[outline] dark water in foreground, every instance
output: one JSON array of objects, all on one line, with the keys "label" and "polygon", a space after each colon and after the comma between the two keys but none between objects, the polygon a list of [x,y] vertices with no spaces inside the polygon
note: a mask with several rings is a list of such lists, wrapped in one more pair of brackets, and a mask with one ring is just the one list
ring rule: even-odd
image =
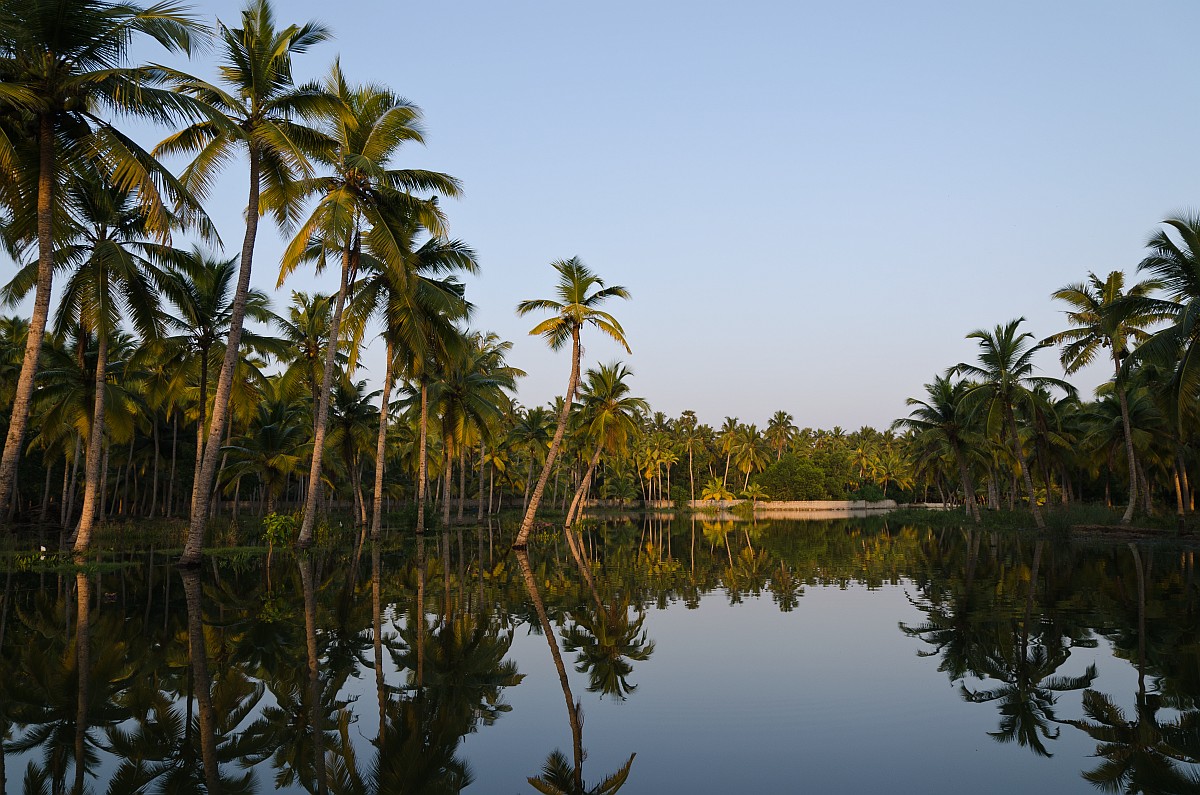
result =
[{"label": "dark water in foreground", "polygon": [[644,520],[593,527],[580,542],[581,568],[562,534],[535,542],[528,559],[509,552],[498,531],[452,530],[398,546],[302,556],[233,555],[212,560],[198,573],[184,574],[144,552],[107,560],[88,577],[38,570],[39,562],[18,558],[7,568],[0,630],[0,725],[7,792],[196,792],[211,784],[227,792],[534,793],[528,777],[541,775],[545,792],[607,792],[627,774],[622,793],[831,792],[1121,792],[1200,792],[1200,592],[1193,551],[1164,546],[1073,545],[1012,535],[898,526],[877,520],[724,524]]}]

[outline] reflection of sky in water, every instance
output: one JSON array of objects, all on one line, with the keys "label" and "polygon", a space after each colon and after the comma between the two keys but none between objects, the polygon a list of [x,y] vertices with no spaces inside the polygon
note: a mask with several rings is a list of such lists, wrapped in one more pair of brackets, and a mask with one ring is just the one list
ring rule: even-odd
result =
[{"label": "reflection of sky in water", "polygon": [[[830,792],[1090,792],[1093,788],[1079,776],[1096,745],[1071,726],[1064,726],[1059,740],[1047,744],[1055,758],[1041,759],[1015,744],[999,745],[986,734],[998,727],[998,707],[965,703],[932,658],[915,656],[926,645],[899,632],[897,622],[918,623],[924,616],[905,599],[905,585],[875,589],[808,586],[795,611],[782,614],[767,594],[731,607],[722,593],[705,596],[699,610],[687,610],[678,602],[665,611],[651,610],[644,627],[657,648],[650,660],[637,665],[631,678],[639,687],[624,703],[585,692],[586,677],[571,673],[572,686],[584,705],[585,778],[596,780],[621,766],[631,751],[638,753],[625,793]],[[514,709],[495,726],[468,737],[463,752],[471,762],[480,792],[515,792],[555,745],[568,751],[570,739],[564,703],[543,638],[518,636],[512,651],[526,680],[505,694]],[[1106,641],[1096,649],[1078,649],[1059,673],[1079,674],[1093,661],[1101,668],[1095,686],[1130,711],[1137,678],[1126,662],[1110,659]],[[1058,718],[1081,718],[1078,693],[1065,693],[1058,701]]]}]

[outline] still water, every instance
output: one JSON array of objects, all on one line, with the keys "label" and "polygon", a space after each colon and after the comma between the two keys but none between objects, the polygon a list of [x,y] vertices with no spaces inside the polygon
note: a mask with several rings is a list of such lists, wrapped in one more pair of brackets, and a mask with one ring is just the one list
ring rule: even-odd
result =
[{"label": "still water", "polygon": [[229,553],[210,558],[200,572],[179,573],[163,556],[141,551],[108,555],[95,570],[80,575],[25,557],[8,561],[0,623],[0,723],[6,792],[177,792],[511,793],[548,792],[696,793],[771,792],[1200,792],[1200,633],[1193,551],[1177,546],[1081,544],[962,529],[905,528],[881,519],[804,522],[718,523],[650,518],[594,526],[577,539],[550,533],[532,543],[529,557],[511,552],[499,529],[459,529],[352,551],[287,554]]}]

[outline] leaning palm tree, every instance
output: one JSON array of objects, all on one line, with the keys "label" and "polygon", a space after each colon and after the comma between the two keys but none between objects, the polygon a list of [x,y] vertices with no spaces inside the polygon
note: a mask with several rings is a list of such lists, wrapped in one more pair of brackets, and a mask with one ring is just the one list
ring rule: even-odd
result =
[{"label": "leaning palm tree", "polygon": [[1019,464],[1031,511],[1038,529],[1043,529],[1045,525],[1038,507],[1028,463],[1016,425],[1015,412],[1017,406],[1029,403],[1033,398],[1031,390],[1039,386],[1056,387],[1071,395],[1076,392],[1071,385],[1059,379],[1034,375],[1033,355],[1044,346],[1032,343],[1033,333],[1018,333],[1018,328],[1025,318],[1018,318],[1003,326],[998,325],[991,331],[982,329],[971,332],[966,338],[979,341],[979,365],[960,363],[954,370],[975,380],[965,395],[969,406],[983,404],[986,408],[987,428],[1002,437],[1007,433],[1014,459]]},{"label": "leaning palm tree", "polygon": [[22,248],[36,243],[37,271],[34,305],[10,422],[0,462],[0,506],[7,509],[26,428],[42,342],[49,314],[54,265],[54,229],[61,222],[64,175],[85,168],[99,170],[106,181],[136,197],[156,234],[169,231],[167,195],[196,209],[186,191],[141,147],[100,115],[111,112],[169,122],[179,119],[192,109],[188,100],[161,89],[161,75],[149,68],[128,66],[131,48],[138,36],[148,36],[170,51],[190,52],[196,30],[194,19],[182,7],[168,1],[146,7],[100,0],[3,0],[0,4],[0,116],[0,167],[8,211],[13,213],[5,233]]},{"label": "leaning palm tree", "polygon": [[602,302],[613,297],[629,299],[630,292],[622,286],[604,287],[604,281],[592,272],[578,257],[551,263],[559,275],[555,299],[538,299],[522,301],[516,309],[519,317],[537,311],[550,311],[555,314],[531,329],[530,334],[542,336],[553,350],[558,350],[569,342],[572,347],[572,363],[567,387],[554,436],[514,544],[519,549],[526,546],[541,498],[561,445],[571,407],[579,381],[581,352],[580,334],[584,325],[594,326],[631,352],[620,324],[611,314],[597,308]]},{"label": "leaning palm tree", "polygon": [[618,453],[627,448],[629,438],[637,432],[636,415],[649,410],[649,404],[644,398],[631,396],[627,380],[633,372],[619,361],[587,371],[580,393],[581,403],[579,416],[586,436],[596,444],[566,518],[566,528],[569,533],[574,520],[582,510],[582,504],[590,488],[593,476],[603,452]]},{"label": "leaning palm tree", "polygon": [[363,237],[369,238],[372,248],[390,262],[402,260],[411,250],[406,219],[415,217],[434,234],[444,233],[444,220],[436,202],[417,199],[407,191],[433,191],[452,197],[460,193],[459,183],[447,174],[417,169],[396,169],[389,163],[404,143],[423,142],[419,108],[379,85],[350,86],[336,61],[322,88],[335,99],[321,129],[335,144],[318,158],[329,175],[300,180],[293,185],[269,188],[263,198],[294,217],[308,198],[317,197],[315,207],[302,224],[283,255],[279,284],[305,260],[314,259],[318,271],[323,269],[328,252],[340,258],[340,282],[332,313],[319,400],[316,410],[313,456],[298,544],[303,547],[312,543],[336,350],[348,292],[361,258]]},{"label": "leaning palm tree", "polygon": [[976,525],[981,522],[980,510],[975,498],[975,489],[968,464],[967,436],[970,423],[968,413],[964,404],[964,397],[971,386],[965,380],[951,381],[951,373],[934,378],[932,383],[925,385],[928,399],[923,401],[915,398],[907,398],[906,405],[913,407],[908,417],[896,420],[891,427],[912,430],[927,442],[934,442],[939,447],[949,448],[957,467],[964,496]]},{"label": "leaning palm tree", "polygon": [[1114,368],[1114,384],[1121,411],[1129,478],[1129,499],[1121,524],[1131,523],[1137,499],[1137,480],[1133,439],[1129,415],[1128,390],[1121,363],[1129,352],[1130,345],[1143,343],[1150,336],[1144,329],[1163,316],[1141,301],[1161,285],[1155,280],[1142,281],[1124,290],[1124,273],[1113,270],[1103,282],[1093,273],[1089,273],[1087,281],[1067,285],[1054,293],[1053,297],[1067,304],[1066,316],[1072,327],[1049,337],[1046,342],[1064,345],[1060,358],[1066,375],[1073,374],[1096,358],[1101,348],[1108,349]]},{"label": "leaning palm tree", "polygon": [[[195,158],[182,174],[182,182],[201,197],[210,191],[218,170],[243,146],[249,154],[249,185],[245,230],[225,352],[216,389],[210,429],[204,445],[200,475],[193,485],[191,517],[181,565],[197,565],[201,555],[205,522],[229,407],[229,400],[240,347],[264,182],[269,190],[282,191],[299,175],[310,175],[309,157],[330,147],[328,138],[296,120],[312,117],[331,105],[326,93],[315,86],[295,87],[292,76],[292,58],[329,37],[328,29],[315,22],[278,28],[269,0],[249,0],[241,16],[242,28],[229,28],[218,22],[218,37],[222,58],[219,68],[226,89],[163,66],[154,71],[172,81],[181,95],[193,98],[208,108],[207,118],[172,135],[157,145],[156,154],[195,154]],[[286,206],[275,207],[277,220],[285,220]]]}]

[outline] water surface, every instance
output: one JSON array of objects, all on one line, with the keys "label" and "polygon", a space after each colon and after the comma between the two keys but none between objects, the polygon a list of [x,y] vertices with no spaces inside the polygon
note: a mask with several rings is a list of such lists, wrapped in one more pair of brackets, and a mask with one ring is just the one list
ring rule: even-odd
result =
[{"label": "water surface", "polygon": [[535,541],[527,558],[510,552],[499,529],[464,528],[352,551],[214,556],[199,573],[179,573],[162,557],[139,551],[110,556],[90,573],[59,572],[28,558],[10,560],[0,624],[0,675],[6,792],[44,781],[46,791],[132,792],[216,788],[233,792],[534,792],[527,778],[541,776],[566,792],[590,790],[610,776],[625,777],[624,793],[765,791],[930,792],[1095,791],[1200,792],[1200,651],[1193,552],[1185,548],[1055,542],[1020,535],[896,526],[885,519],[742,523],[649,519],[599,525],[573,540],[551,532]]}]

